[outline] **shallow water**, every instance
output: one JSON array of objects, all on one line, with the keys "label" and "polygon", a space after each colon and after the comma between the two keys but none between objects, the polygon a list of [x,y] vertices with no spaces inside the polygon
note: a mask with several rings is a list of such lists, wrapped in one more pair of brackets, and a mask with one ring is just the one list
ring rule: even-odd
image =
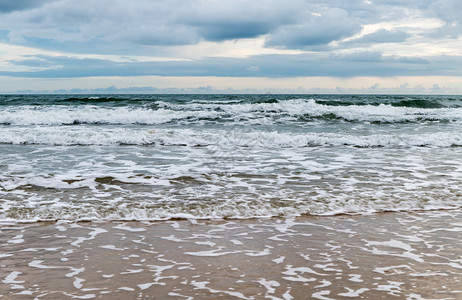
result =
[{"label": "shallow water", "polygon": [[216,221],[173,220],[160,222],[68,222],[20,224],[0,224],[0,295],[4,299],[184,299],[211,299],[219,297],[226,299],[347,299],[360,297],[364,299],[462,299],[462,243],[460,237],[462,212],[457,210],[407,213],[393,213],[364,216],[309,217]]}]

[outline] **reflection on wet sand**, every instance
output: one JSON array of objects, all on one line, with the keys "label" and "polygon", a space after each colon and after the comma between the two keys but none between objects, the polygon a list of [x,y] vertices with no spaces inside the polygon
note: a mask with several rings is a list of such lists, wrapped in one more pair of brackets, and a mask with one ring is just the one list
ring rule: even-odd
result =
[{"label": "reflection on wet sand", "polygon": [[107,299],[142,299],[146,298],[199,299],[220,297],[230,299],[343,299],[352,298],[375,299],[456,299],[462,295],[462,241],[460,237],[462,230],[462,210],[415,213],[393,213],[364,216],[304,217],[299,218],[211,221],[119,222],[104,222],[11,224],[1,223],[0,248],[0,295],[2,299]]}]

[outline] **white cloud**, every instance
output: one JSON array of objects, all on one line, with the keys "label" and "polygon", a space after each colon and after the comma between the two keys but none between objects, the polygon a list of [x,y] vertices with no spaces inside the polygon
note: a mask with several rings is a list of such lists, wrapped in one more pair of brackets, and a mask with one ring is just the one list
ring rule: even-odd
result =
[{"label": "white cloud", "polygon": [[460,63],[462,54],[461,25],[458,14],[462,7],[461,0],[418,0],[405,2],[400,0],[334,0],[316,1],[294,0],[232,0],[134,0],[130,1],[120,0],[18,0],[0,4],[0,43],[26,46],[17,51],[7,50],[7,55],[0,58],[0,71],[9,74],[13,71],[22,71],[15,76],[48,76],[76,78],[91,76],[105,76],[113,71],[122,76],[150,75],[177,76],[193,75],[290,77],[299,76],[360,76],[373,75],[394,76],[406,74],[449,75],[457,73],[455,64]]}]

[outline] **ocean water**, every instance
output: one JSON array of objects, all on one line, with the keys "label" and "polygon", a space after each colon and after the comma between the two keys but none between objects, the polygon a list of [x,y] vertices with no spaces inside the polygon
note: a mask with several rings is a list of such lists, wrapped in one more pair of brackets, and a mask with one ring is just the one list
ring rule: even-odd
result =
[{"label": "ocean water", "polygon": [[462,204],[462,96],[331,95],[0,95],[0,221],[85,220],[161,220],[182,218],[197,219],[350,214],[460,208]]}]

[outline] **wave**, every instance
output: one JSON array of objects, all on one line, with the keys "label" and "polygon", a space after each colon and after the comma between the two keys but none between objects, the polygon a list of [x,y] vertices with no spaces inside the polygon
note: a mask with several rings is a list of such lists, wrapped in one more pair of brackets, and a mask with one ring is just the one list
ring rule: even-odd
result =
[{"label": "wave", "polygon": [[135,124],[143,124],[147,125],[167,123],[176,120],[181,120],[207,118],[214,117],[214,114],[207,112],[187,112],[167,110],[163,109],[153,110],[142,108],[132,108],[128,107],[112,108],[106,108],[86,106],[82,107],[71,107],[67,108],[57,107],[37,108],[33,107],[17,108],[0,111],[0,124],[7,125],[52,125],[101,124],[126,125]]},{"label": "wave", "polygon": [[[363,173],[351,170],[351,179],[344,178],[343,184],[336,184],[336,179],[346,169],[338,168],[338,164],[332,168],[323,166],[306,174],[268,173],[262,172],[238,173],[239,165],[231,172],[222,172],[220,168],[202,168],[209,170],[207,174],[199,172],[182,175],[182,169],[169,168],[167,173],[147,174],[138,172],[135,166],[122,172],[90,168],[66,172],[54,175],[41,172],[25,174],[1,174],[0,179],[0,221],[95,220],[162,220],[178,218],[204,219],[225,218],[248,218],[286,216],[315,215],[359,214],[398,211],[406,211],[462,208],[462,200],[460,194],[460,179],[458,172],[450,173],[444,178],[437,179],[424,176],[415,176],[402,184],[396,184],[394,175],[399,175],[403,169],[396,168],[380,174],[371,169]],[[366,174],[384,176],[380,181],[364,180]],[[414,169],[409,171],[422,175]]]},{"label": "wave", "polygon": [[151,129],[147,130],[136,128],[131,129],[123,128],[60,127],[39,127],[35,128],[10,128],[0,131],[0,144],[26,144],[70,146],[75,145],[142,145],[165,146],[212,147],[217,149],[233,147],[254,148],[294,148],[323,146],[328,147],[334,147],[345,146],[371,148],[378,147],[394,148],[409,147],[462,147],[462,137],[459,132],[407,133],[395,134],[391,133],[373,134],[323,133],[312,132],[300,133],[288,133],[273,131],[211,130],[172,129]]},{"label": "wave", "polygon": [[[462,121],[462,108],[424,108],[404,107],[394,106],[389,104],[369,105],[354,105],[336,106],[320,104],[314,99],[294,99],[275,103],[249,103],[228,105],[216,104],[188,104],[184,105],[184,109],[196,111],[221,111],[233,116],[238,116],[249,117],[250,114],[257,116],[276,117],[274,118],[290,116],[296,119],[305,121],[313,119],[317,119],[332,120],[336,119],[351,122],[366,122],[389,123],[415,122],[436,121]],[[174,110],[175,106],[165,102],[164,106]]]},{"label": "wave", "polygon": [[393,96],[385,95],[342,95],[337,97],[318,97],[314,98],[316,103],[333,106],[349,106],[354,105],[361,106],[365,106],[369,105],[374,106],[378,106],[382,104],[397,107],[422,108],[457,108],[462,107],[462,97],[458,96],[426,96],[422,95],[416,96],[392,95]]},{"label": "wave", "polygon": [[369,105],[332,106],[318,103],[312,99],[295,99],[282,102],[274,103],[198,103],[176,104],[159,101],[154,105],[144,106],[105,107],[95,106],[8,106],[0,111],[0,124],[7,125],[59,125],[82,124],[113,124],[122,125],[139,124],[143,125],[162,124],[173,122],[184,122],[188,123],[207,122],[219,123],[223,122],[239,124],[274,124],[280,122],[290,122],[294,123],[318,121],[331,122],[376,123],[414,123],[437,122],[462,122],[462,108],[422,108],[400,107],[382,104],[377,106]]},{"label": "wave", "polygon": [[162,220],[178,218],[204,219],[225,218],[247,218],[310,215],[358,214],[397,211],[405,211],[462,208],[457,174],[450,175],[449,179],[454,186],[450,189],[442,189],[441,185],[446,179],[434,182],[431,178],[417,177],[405,185],[395,184],[391,177],[386,177],[378,184],[363,185],[359,189],[354,183],[362,180],[360,176],[337,186],[329,175],[322,180],[328,184],[320,184],[298,181],[295,185],[289,186],[290,177],[282,176],[273,179],[274,174],[264,174],[256,181],[248,181],[257,174],[226,173],[214,172],[207,175],[191,173],[191,177],[174,175],[152,176],[137,176],[128,172],[106,173],[98,172],[88,169],[85,173],[52,175],[46,174],[35,174],[28,176],[0,177],[0,195],[9,201],[0,201],[0,220],[21,221],[72,220]]},{"label": "wave", "polygon": [[83,221],[143,221],[192,220],[241,219],[269,218],[276,217],[321,216],[352,215],[362,215],[393,212],[405,212],[447,210],[453,210],[462,208],[462,205],[449,204],[445,203],[440,205],[414,206],[403,208],[398,207],[382,208],[376,208],[370,207],[358,210],[354,210],[354,208],[339,208],[339,210],[324,212],[313,207],[300,207],[296,208],[288,207],[272,207],[269,205],[257,205],[253,204],[247,205],[242,204],[238,207],[232,207],[226,205],[201,209],[163,208],[145,208],[101,206],[85,207],[71,206],[66,208],[52,207],[46,206],[35,209],[24,209],[20,210],[10,209],[4,213],[0,213],[0,222],[17,222],[26,223],[39,222],[70,221],[74,222]]}]

